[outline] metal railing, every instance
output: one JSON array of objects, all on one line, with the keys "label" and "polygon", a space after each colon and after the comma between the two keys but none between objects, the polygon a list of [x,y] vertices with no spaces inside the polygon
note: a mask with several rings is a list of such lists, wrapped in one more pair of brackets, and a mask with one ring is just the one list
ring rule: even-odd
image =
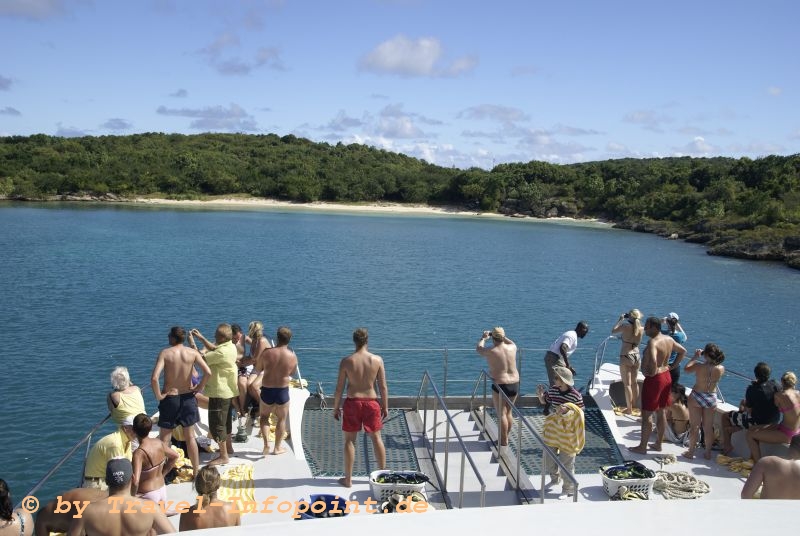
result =
[{"label": "metal railing", "polygon": [[[86,442],[86,448],[84,453],[83,464],[81,472],[80,481],[76,487],[82,487],[86,461],[88,457],[92,435],[104,424],[111,418],[110,413],[100,421],[82,438],[73,445],[67,453],[63,455],[33,487],[23,497],[34,495],[61,467],[66,461],[70,459],[81,446]],[[18,503],[15,508],[20,508],[22,503]]]},{"label": "metal railing", "polygon": [[465,462],[468,461],[480,485],[480,506],[485,507],[485,498],[486,484],[477,467],[453,421],[452,416],[430,375],[426,369],[421,381],[415,409],[420,412],[420,399],[425,400],[422,407],[423,419],[423,435],[427,439],[428,388],[433,390],[433,418],[432,437],[427,444],[430,457],[435,461],[437,440],[438,419],[439,409],[443,411],[447,421],[444,444],[444,472],[442,486],[442,491],[447,493],[449,462],[450,431],[451,426],[461,451],[461,457],[459,483],[459,499],[458,508],[463,508],[464,488]]},{"label": "metal railing", "polygon": [[[545,476],[546,459],[550,458],[557,466],[563,478],[571,482],[574,490],[573,503],[578,501],[578,483],[575,477],[563,464],[549,446],[545,444],[542,438],[515,405],[501,389],[496,392],[500,397],[502,402],[510,407],[512,414],[516,421],[518,452],[516,458],[515,476],[516,486],[516,492],[521,493],[520,482],[522,443],[522,426],[526,428],[542,449],[542,460],[541,483],[540,504],[544,504]],[[483,402],[482,407],[483,415],[482,424],[484,433],[486,430],[487,383],[494,381],[484,369],[475,383],[469,408],[474,411],[474,404],[478,388],[483,384]],[[501,414],[498,414],[498,437],[501,424]],[[498,441],[494,443],[499,454],[499,436]]]}]

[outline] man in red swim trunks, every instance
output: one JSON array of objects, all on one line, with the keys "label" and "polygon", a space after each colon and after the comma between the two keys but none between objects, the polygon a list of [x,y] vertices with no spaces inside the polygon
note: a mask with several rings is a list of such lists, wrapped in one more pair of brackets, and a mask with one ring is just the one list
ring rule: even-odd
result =
[{"label": "man in red swim trunks", "polygon": [[[355,455],[355,440],[362,427],[372,440],[379,470],[386,467],[386,455],[380,432],[383,419],[388,416],[388,390],[382,358],[367,351],[368,333],[366,328],[357,328],[353,334],[356,352],[341,360],[334,400],[334,417],[337,421],[342,417],[342,429],[344,433],[344,477],[339,479],[339,484],[349,488],[352,484],[352,473]],[[347,383],[347,396],[342,407],[342,397],[345,387]],[[376,391],[376,382],[380,395],[380,404]]]},{"label": "man in red swim trunks", "polygon": [[655,412],[657,435],[656,442],[649,446],[653,451],[661,451],[666,424],[664,409],[670,405],[671,378],[668,361],[673,351],[677,352],[677,361],[682,360],[686,353],[685,348],[668,336],[661,333],[661,318],[651,317],[646,320],[644,330],[650,339],[644,352],[641,364],[641,370],[645,377],[641,392],[641,405],[642,413],[641,436],[640,445],[633,447],[628,447],[630,451],[641,454],[648,454],[648,443],[652,430],[652,423],[651,416]]}]

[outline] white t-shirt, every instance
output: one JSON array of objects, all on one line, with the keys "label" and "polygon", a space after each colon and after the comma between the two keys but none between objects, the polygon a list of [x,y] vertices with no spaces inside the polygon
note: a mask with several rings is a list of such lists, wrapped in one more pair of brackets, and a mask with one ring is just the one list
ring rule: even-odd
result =
[{"label": "white t-shirt", "polygon": [[567,358],[577,349],[578,337],[575,330],[564,332],[551,346],[549,351],[557,355],[561,355],[560,347],[566,343],[568,348],[567,351]]}]

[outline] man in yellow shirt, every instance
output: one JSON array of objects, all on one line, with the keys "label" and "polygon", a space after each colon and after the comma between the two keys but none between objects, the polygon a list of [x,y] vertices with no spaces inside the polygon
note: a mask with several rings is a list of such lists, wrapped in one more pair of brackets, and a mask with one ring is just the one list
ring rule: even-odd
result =
[{"label": "man in yellow shirt", "polygon": [[107,464],[109,460],[119,457],[132,458],[131,441],[135,436],[132,417],[126,417],[122,422],[118,430],[101,438],[92,447],[87,458],[84,475],[83,487],[104,490],[108,489],[105,481]]},{"label": "man in yellow shirt", "polygon": [[233,399],[238,395],[237,375],[238,369],[236,362],[237,358],[237,348],[232,342],[232,329],[230,324],[219,324],[215,333],[215,343],[210,343],[196,328],[190,331],[190,344],[195,347],[193,337],[198,337],[203,343],[205,352],[201,352],[212,373],[211,377],[205,387],[204,394],[209,397],[208,413],[209,417],[209,429],[213,438],[219,445],[219,455],[208,463],[208,465],[221,465],[229,462],[229,454],[233,453],[231,438],[232,424],[232,417],[231,412]]}]

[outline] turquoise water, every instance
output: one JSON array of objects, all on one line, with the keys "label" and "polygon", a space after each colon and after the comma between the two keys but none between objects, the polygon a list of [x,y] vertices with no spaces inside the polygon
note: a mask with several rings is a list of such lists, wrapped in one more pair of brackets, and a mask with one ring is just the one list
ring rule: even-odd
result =
[{"label": "turquoise water", "polygon": [[[588,380],[595,348],[606,336],[619,313],[636,306],[648,315],[679,311],[692,349],[714,340],[726,351],[728,369],[748,373],[758,359],[770,362],[777,373],[795,367],[799,347],[797,305],[800,301],[800,273],[777,264],[748,262],[708,256],[700,246],[594,225],[571,225],[510,219],[332,214],[243,210],[186,210],[95,205],[42,205],[1,203],[0,214],[0,324],[3,330],[2,417],[0,440],[0,477],[9,481],[15,500],[25,493],[62,453],[104,416],[109,371],[118,364],[128,366],[136,383],[144,386],[148,411],[156,410],[148,380],[157,352],[167,344],[166,334],[172,324],[198,328],[210,336],[218,322],[262,320],[272,334],[280,324],[291,326],[303,376],[332,393],[339,359],[351,350],[351,331],[359,325],[370,328],[371,348],[385,356],[391,393],[414,393],[424,369],[442,378],[442,348],[447,347],[450,377],[475,380],[484,363],[472,350],[482,331],[498,324],[523,348],[523,392],[531,392],[544,378],[542,351],[561,333],[583,318],[592,326],[573,360],[581,385]],[[80,467],[73,461],[38,495],[44,498],[77,484]],[[746,383],[728,376],[721,385],[730,400],[739,400]]]}]

